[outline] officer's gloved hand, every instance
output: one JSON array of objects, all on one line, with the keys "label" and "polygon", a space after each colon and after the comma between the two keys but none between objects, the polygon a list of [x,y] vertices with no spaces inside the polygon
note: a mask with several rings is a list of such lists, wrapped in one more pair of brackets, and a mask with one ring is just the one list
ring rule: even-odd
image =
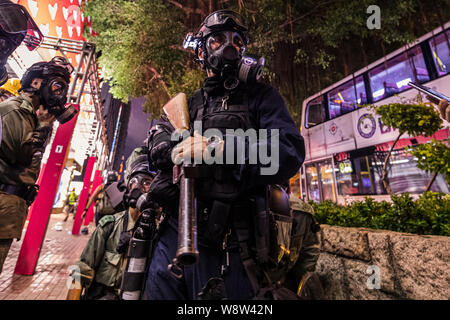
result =
[{"label": "officer's gloved hand", "polygon": [[178,165],[184,163],[201,163],[205,162],[209,164],[210,161],[215,157],[220,157],[223,155],[224,145],[224,141],[217,137],[211,138],[209,139],[201,135],[197,132],[194,132],[194,136],[187,138],[174,147],[172,151],[172,161]]},{"label": "officer's gloved hand", "polygon": [[116,251],[121,254],[125,253],[128,249],[128,246],[132,235],[129,231],[123,230],[120,235],[119,242],[116,248]]}]

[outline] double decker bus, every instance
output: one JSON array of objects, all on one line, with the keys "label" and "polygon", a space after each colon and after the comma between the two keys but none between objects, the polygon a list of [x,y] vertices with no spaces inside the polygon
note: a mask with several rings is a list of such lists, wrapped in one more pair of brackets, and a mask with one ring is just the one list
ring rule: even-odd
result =
[{"label": "double decker bus", "polygon": [[[379,199],[389,199],[381,179],[384,158],[398,135],[398,131],[384,126],[379,116],[366,105],[380,105],[417,100],[419,92],[408,85],[409,82],[423,84],[450,97],[450,22],[447,23],[407,45],[391,53],[303,101],[301,132],[305,140],[306,158],[298,176],[299,191],[303,199],[319,202],[329,200],[339,203],[348,203],[369,196]],[[417,168],[415,158],[405,151],[405,146],[427,143],[432,139],[444,140],[449,137],[449,123],[444,120],[444,126],[431,137],[402,135],[391,157],[388,176],[392,191],[396,193],[407,192],[418,194],[425,190],[432,176]],[[439,173],[430,190],[448,193],[450,188]],[[422,100],[427,101],[424,95]]]}]

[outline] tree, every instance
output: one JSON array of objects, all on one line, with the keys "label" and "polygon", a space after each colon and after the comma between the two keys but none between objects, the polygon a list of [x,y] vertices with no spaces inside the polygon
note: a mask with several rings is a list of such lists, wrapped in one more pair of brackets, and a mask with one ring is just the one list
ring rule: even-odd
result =
[{"label": "tree", "polygon": [[430,103],[412,104],[406,104],[395,103],[391,104],[374,107],[377,114],[381,116],[381,120],[385,126],[394,128],[398,130],[398,135],[391,147],[384,161],[382,178],[383,184],[387,192],[392,195],[392,191],[389,185],[388,178],[388,172],[387,168],[392,152],[394,149],[401,136],[406,133],[411,136],[418,136],[423,135],[430,136],[438,130],[439,130],[442,124],[442,120],[439,114]]},{"label": "tree", "polygon": [[434,174],[428,185],[426,191],[429,191],[432,185],[436,178],[438,173],[442,174],[446,180],[449,185],[450,183],[450,149],[447,145],[442,142],[432,139],[430,143],[420,145],[414,148],[408,150],[411,154],[417,158],[417,167],[425,171]]},{"label": "tree", "polygon": [[[129,97],[146,96],[145,110],[156,116],[167,99],[182,90],[188,95],[200,86],[204,75],[198,66],[193,61],[193,53],[182,49],[181,45],[187,32],[196,30],[208,13],[218,9],[232,9],[242,14],[249,27],[251,43],[246,51],[266,57],[264,79],[279,89],[294,120],[299,126],[303,99],[313,94],[449,20],[450,13],[448,0],[400,0],[394,1],[382,0],[170,0],[91,0],[83,5],[83,14],[92,18],[93,28],[99,35],[94,37],[85,34],[103,52],[100,63],[112,86],[112,92],[116,98],[125,100]],[[366,23],[368,16],[366,10],[369,5],[379,5],[382,24],[380,30],[368,30]]]}]

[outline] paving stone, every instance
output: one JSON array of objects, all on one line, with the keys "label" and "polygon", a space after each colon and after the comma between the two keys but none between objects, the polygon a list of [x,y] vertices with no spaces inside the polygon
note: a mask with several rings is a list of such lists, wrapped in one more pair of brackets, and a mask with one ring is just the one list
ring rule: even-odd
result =
[{"label": "paving stone", "polygon": [[68,270],[69,266],[77,262],[90,236],[95,228],[94,222],[89,225],[89,234],[85,235],[73,236],[67,232],[71,230],[73,222],[72,220],[63,223],[63,231],[58,231],[54,230],[53,226],[64,219],[64,214],[52,214],[50,220],[45,240],[42,247],[39,261],[34,275],[30,276],[20,275],[13,274],[22,242],[13,241],[11,248],[4,264],[3,271],[0,275],[0,300],[65,300],[67,295],[66,283],[68,275]]}]

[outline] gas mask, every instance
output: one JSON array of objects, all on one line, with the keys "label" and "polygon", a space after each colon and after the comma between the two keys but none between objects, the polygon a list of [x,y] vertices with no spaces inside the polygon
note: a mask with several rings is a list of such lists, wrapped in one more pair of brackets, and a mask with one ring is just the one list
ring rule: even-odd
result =
[{"label": "gas mask", "polygon": [[240,60],[245,49],[244,43],[242,38],[237,32],[225,31],[215,33],[208,37],[205,44],[206,49],[205,58],[206,66],[210,68],[214,73],[221,76],[225,80],[224,87],[234,88],[238,86],[237,71]]},{"label": "gas mask", "polygon": [[[79,111],[72,105],[65,107],[70,79],[70,75],[73,71],[72,65],[63,57],[56,56],[49,62],[41,62],[33,64],[25,73],[22,78],[22,86],[21,90],[34,93],[39,95],[40,101],[44,108],[48,110],[50,114],[54,115],[59,122],[63,124],[71,120]],[[33,88],[31,85],[33,78],[38,78],[43,79],[40,89]]]},{"label": "gas mask", "polygon": [[138,200],[141,195],[148,192],[153,179],[152,177],[146,174],[138,174],[132,177],[128,183],[127,189],[127,193],[124,195],[124,199],[128,206],[128,207],[135,208]]},{"label": "gas mask", "polygon": [[204,67],[210,69],[216,74],[220,76],[223,80],[225,89],[232,90],[236,88],[241,83],[252,85],[257,82],[261,78],[265,60],[264,58],[249,54],[243,55],[245,50],[245,39],[242,38],[239,33],[230,31],[223,31],[214,34],[208,37],[204,44],[201,39],[194,37],[191,33],[186,36],[183,46],[185,48],[193,48],[197,53],[199,47],[203,47],[205,51],[204,56],[204,60],[200,60]]},{"label": "gas mask", "polygon": [[249,41],[247,32],[248,30],[241,16],[236,12],[229,10],[219,10],[212,13],[205,18],[198,31],[194,34],[188,33],[184,41],[183,46],[185,49],[192,48],[198,58],[199,48],[204,51],[203,59],[195,59],[201,64],[204,69],[210,69],[217,75],[223,79],[224,88],[228,90],[234,90],[240,83],[251,84],[259,80],[261,76],[264,63],[264,58],[255,57],[250,55],[244,56],[245,48]]},{"label": "gas mask", "polygon": [[57,76],[55,77],[49,78],[43,81],[41,86],[40,93],[41,103],[51,114],[55,116],[58,121],[63,124],[71,120],[75,116],[78,111],[70,104],[66,109],[65,105],[67,101],[68,83],[62,78]]}]

